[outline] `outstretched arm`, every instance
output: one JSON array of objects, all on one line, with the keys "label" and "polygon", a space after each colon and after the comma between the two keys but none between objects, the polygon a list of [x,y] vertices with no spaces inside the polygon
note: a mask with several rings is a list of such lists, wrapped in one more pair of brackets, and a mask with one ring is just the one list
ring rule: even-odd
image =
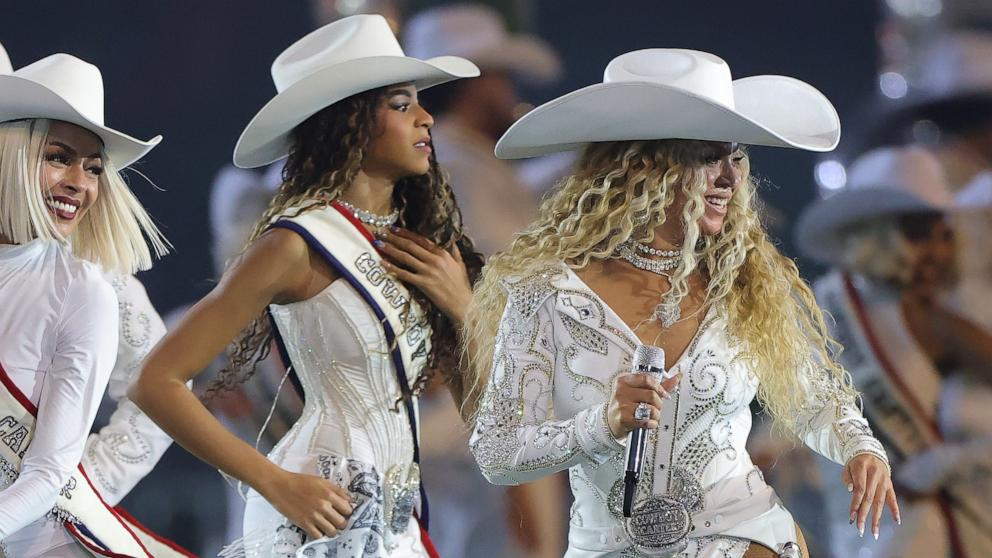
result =
[{"label": "outstretched arm", "polygon": [[871,531],[877,539],[884,507],[888,507],[897,524],[901,521],[887,456],[881,444],[875,437],[855,401],[845,395],[826,371],[810,365],[802,378],[809,403],[806,411],[797,416],[794,425],[797,435],[812,449],[843,466],[842,483],[852,495],[849,522],[856,523],[859,533],[863,534],[870,513],[871,517]]}]

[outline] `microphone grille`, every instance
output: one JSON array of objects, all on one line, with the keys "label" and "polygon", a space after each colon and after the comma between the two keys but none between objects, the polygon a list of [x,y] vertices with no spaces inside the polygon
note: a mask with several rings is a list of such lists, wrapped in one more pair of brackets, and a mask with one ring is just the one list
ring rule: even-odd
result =
[{"label": "microphone grille", "polygon": [[635,349],[632,360],[632,366],[635,370],[640,367],[648,368],[648,367],[660,370],[664,370],[665,362],[665,354],[663,349],[658,347],[647,345],[638,345]]}]

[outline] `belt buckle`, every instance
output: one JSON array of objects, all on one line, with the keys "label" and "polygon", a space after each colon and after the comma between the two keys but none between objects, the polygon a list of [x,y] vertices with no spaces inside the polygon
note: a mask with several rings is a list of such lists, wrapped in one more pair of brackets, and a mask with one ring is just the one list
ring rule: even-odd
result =
[{"label": "belt buckle", "polygon": [[398,465],[392,466],[386,474],[385,491],[386,503],[384,512],[386,525],[393,534],[400,534],[406,530],[419,494],[420,480],[420,472],[419,467],[415,462],[408,467]]},{"label": "belt buckle", "polygon": [[655,496],[646,499],[634,506],[630,517],[624,522],[627,533],[638,552],[655,557],[666,557],[673,556],[687,547],[687,536],[691,527],[691,519],[688,508],[677,500],[662,496]]}]

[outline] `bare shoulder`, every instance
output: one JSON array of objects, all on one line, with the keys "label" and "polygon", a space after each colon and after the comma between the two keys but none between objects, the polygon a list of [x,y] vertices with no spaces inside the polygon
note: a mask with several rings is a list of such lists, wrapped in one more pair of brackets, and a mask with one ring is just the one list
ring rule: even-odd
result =
[{"label": "bare shoulder", "polygon": [[245,252],[234,264],[228,273],[241,279],[263,284],[272,297],[271,302],[283,304],[307,299],[323,289],[336,278],[334,273],[321,257],[312,250],[302,236],[291,230],[277,227],[267,231],[252,243]]}]

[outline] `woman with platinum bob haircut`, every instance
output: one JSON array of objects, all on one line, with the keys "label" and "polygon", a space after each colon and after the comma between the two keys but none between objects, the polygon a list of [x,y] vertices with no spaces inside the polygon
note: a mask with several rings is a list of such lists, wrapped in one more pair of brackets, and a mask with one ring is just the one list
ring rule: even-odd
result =
[{"label": "woman with platinum bob haircut", "polygon": [[[830,102],[811,85],[783,76],[756,76],[732,81],[727,63],[712,54],[688,50],[651,49],[622,54],[607,65],[604,82],[567,94],[535,109],[511,127],[496,146],[497,157],[516,158],[584,148],[576,170],[542,206],[539,219],[487,264],[468,317],[466,339],[472,363],[464,412],[475,417],[471,446],[483,473],[493,483],[515,484],[568,468],[575,501],[570,522],[568,558],[638,556],[802,556],[806,552],[794,520],[751,461],[744,446],[751,427],[750,403],[756,396],[782,427],[843,467],[842,484],[851,492],[850,521],[877,534],[884,505],[899,517],[885,454],[862,416],[848,375],[833,359],[835,348],[813,296],[792,261],[778,253],[761,224],[744,143],[829,152],[839,140],[839,120]],[[647,429],[643,466],[629,510],[624,510],[625,440],[634,429]],[[662,374],[629,374],[636,349],[645,344],[664,350]]]},{"label": "woman with platinum bob haircut", "polygon": [[183,553],[148,535],[118,510],[108,506],[80,464],[84,446],[118,354],[118,299],[103,272],[127,274],[152,266],[152,253],[165,254],[167,243],[117,171],[134,163],[158,144],[162,137],[140,141],[103,125],[103,84],[100,69],[68,54],[54,54],[9,74],[0,68],[0,365],[0,554],[10,557],[111,555],[131,556],[163,556]]}]

